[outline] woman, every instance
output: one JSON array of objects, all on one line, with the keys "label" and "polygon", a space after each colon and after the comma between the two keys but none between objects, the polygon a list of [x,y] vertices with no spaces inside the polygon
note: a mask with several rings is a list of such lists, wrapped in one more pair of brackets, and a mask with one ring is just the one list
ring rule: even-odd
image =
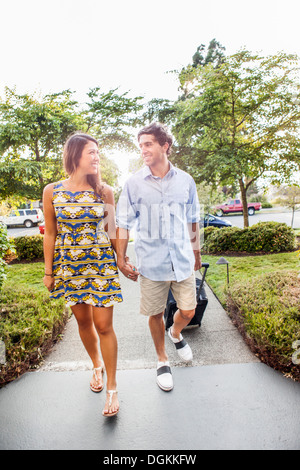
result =
[{"label": "woman", "polygon": [[44,190],[43,203],[45,222],[44,247],[45,267],[44,283],[50,292],[50,298],[58,298],[65,295],[66,306],[70,306],[78,323],[80,337],[93,363],[93,375],[89,386],[93,392],[102,392],[104,367],[100,357],[99,342],[107,376],[107,398],[103,412],[103,416],[113,416],[119,411],[119,405],[116,386],[117,341],[113,327],[113,303],[123,301],[114,254],[115,244],[114,197],[111,187],[101,183],[99,167],[99,154],[97,141],[89,135],[77,133],[69,138],[65,144],[63,157],[65,170],[69,177],[59,182],[47,185]]}]

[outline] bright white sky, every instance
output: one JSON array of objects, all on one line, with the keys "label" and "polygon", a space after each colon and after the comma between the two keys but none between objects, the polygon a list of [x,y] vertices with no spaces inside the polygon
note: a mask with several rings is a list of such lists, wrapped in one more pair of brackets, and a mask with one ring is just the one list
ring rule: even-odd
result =
[{"label": "bright white sky", "polygon": [[[84,102],[86,92],[92,87],[99,86],[105,91],[118,86],[120,92],[129,91],[132,96],[143,95],[147,101],[154,97],[176,99],[178,85],[175,75],[166,73],[171,70],[178,70],[190,63],[197,48],[202,43],[206,45],[214,38],[226,47],[226,55],[234,53],[244,46],[249,50],[267,55],[282,51],[300,55],[300,37],[299,30],[300,0],[252,0],[246,3],[239,0],[150,0],[65,0],[0,0],[1,27],[0,32],[1,56],[0,93],[5,85],[11,87],[15,85],[19,93],[39,90],[43,93],[56,92],[69,88],[77,93],[78,100]],[[123,174],[127,173],[128,156],[116,157]]]}]

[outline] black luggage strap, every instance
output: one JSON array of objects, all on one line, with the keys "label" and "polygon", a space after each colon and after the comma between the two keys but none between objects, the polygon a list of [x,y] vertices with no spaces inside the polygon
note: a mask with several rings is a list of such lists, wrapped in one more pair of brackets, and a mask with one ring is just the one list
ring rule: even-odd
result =
[{"label": "black luggage strap", "polygon": [[173,374],[171,372],[171,368],[168,366],[163,366],[158,369],[157,370],[157,376],[161,375],[165,373],[169,373]]}]

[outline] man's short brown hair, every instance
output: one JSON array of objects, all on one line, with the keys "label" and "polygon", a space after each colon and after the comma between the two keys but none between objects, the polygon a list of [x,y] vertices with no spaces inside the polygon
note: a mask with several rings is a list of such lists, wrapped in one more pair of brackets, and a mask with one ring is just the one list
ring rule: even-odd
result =
[{"label": "man's short brown hair", "polygon": [[153,135],[160,145],[162,146],[166,143],[170,144],[169,145],[167,150],[167,154],[168,156],[171,152],[171,148],[173,143],[173,139],[166,126],[160,123],[154,122],[147,126],[146,126],[139,131],[138,136],[138,140],[140,139],[141,135],[147,134],[148,135]]}]

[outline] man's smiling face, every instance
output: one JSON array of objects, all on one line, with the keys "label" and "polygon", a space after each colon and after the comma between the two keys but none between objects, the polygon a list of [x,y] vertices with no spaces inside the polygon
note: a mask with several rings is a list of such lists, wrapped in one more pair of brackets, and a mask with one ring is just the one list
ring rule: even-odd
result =
[{"label": "man's smiling face", "polygon": [[163,162],[164,158],[165,158],[168,147],[168,142],[162,146],[159,143],[152,134],[142,134],[139,139],[139,144],[141,151],[142,156],[145,164],[150,167],[154,167]]}]

